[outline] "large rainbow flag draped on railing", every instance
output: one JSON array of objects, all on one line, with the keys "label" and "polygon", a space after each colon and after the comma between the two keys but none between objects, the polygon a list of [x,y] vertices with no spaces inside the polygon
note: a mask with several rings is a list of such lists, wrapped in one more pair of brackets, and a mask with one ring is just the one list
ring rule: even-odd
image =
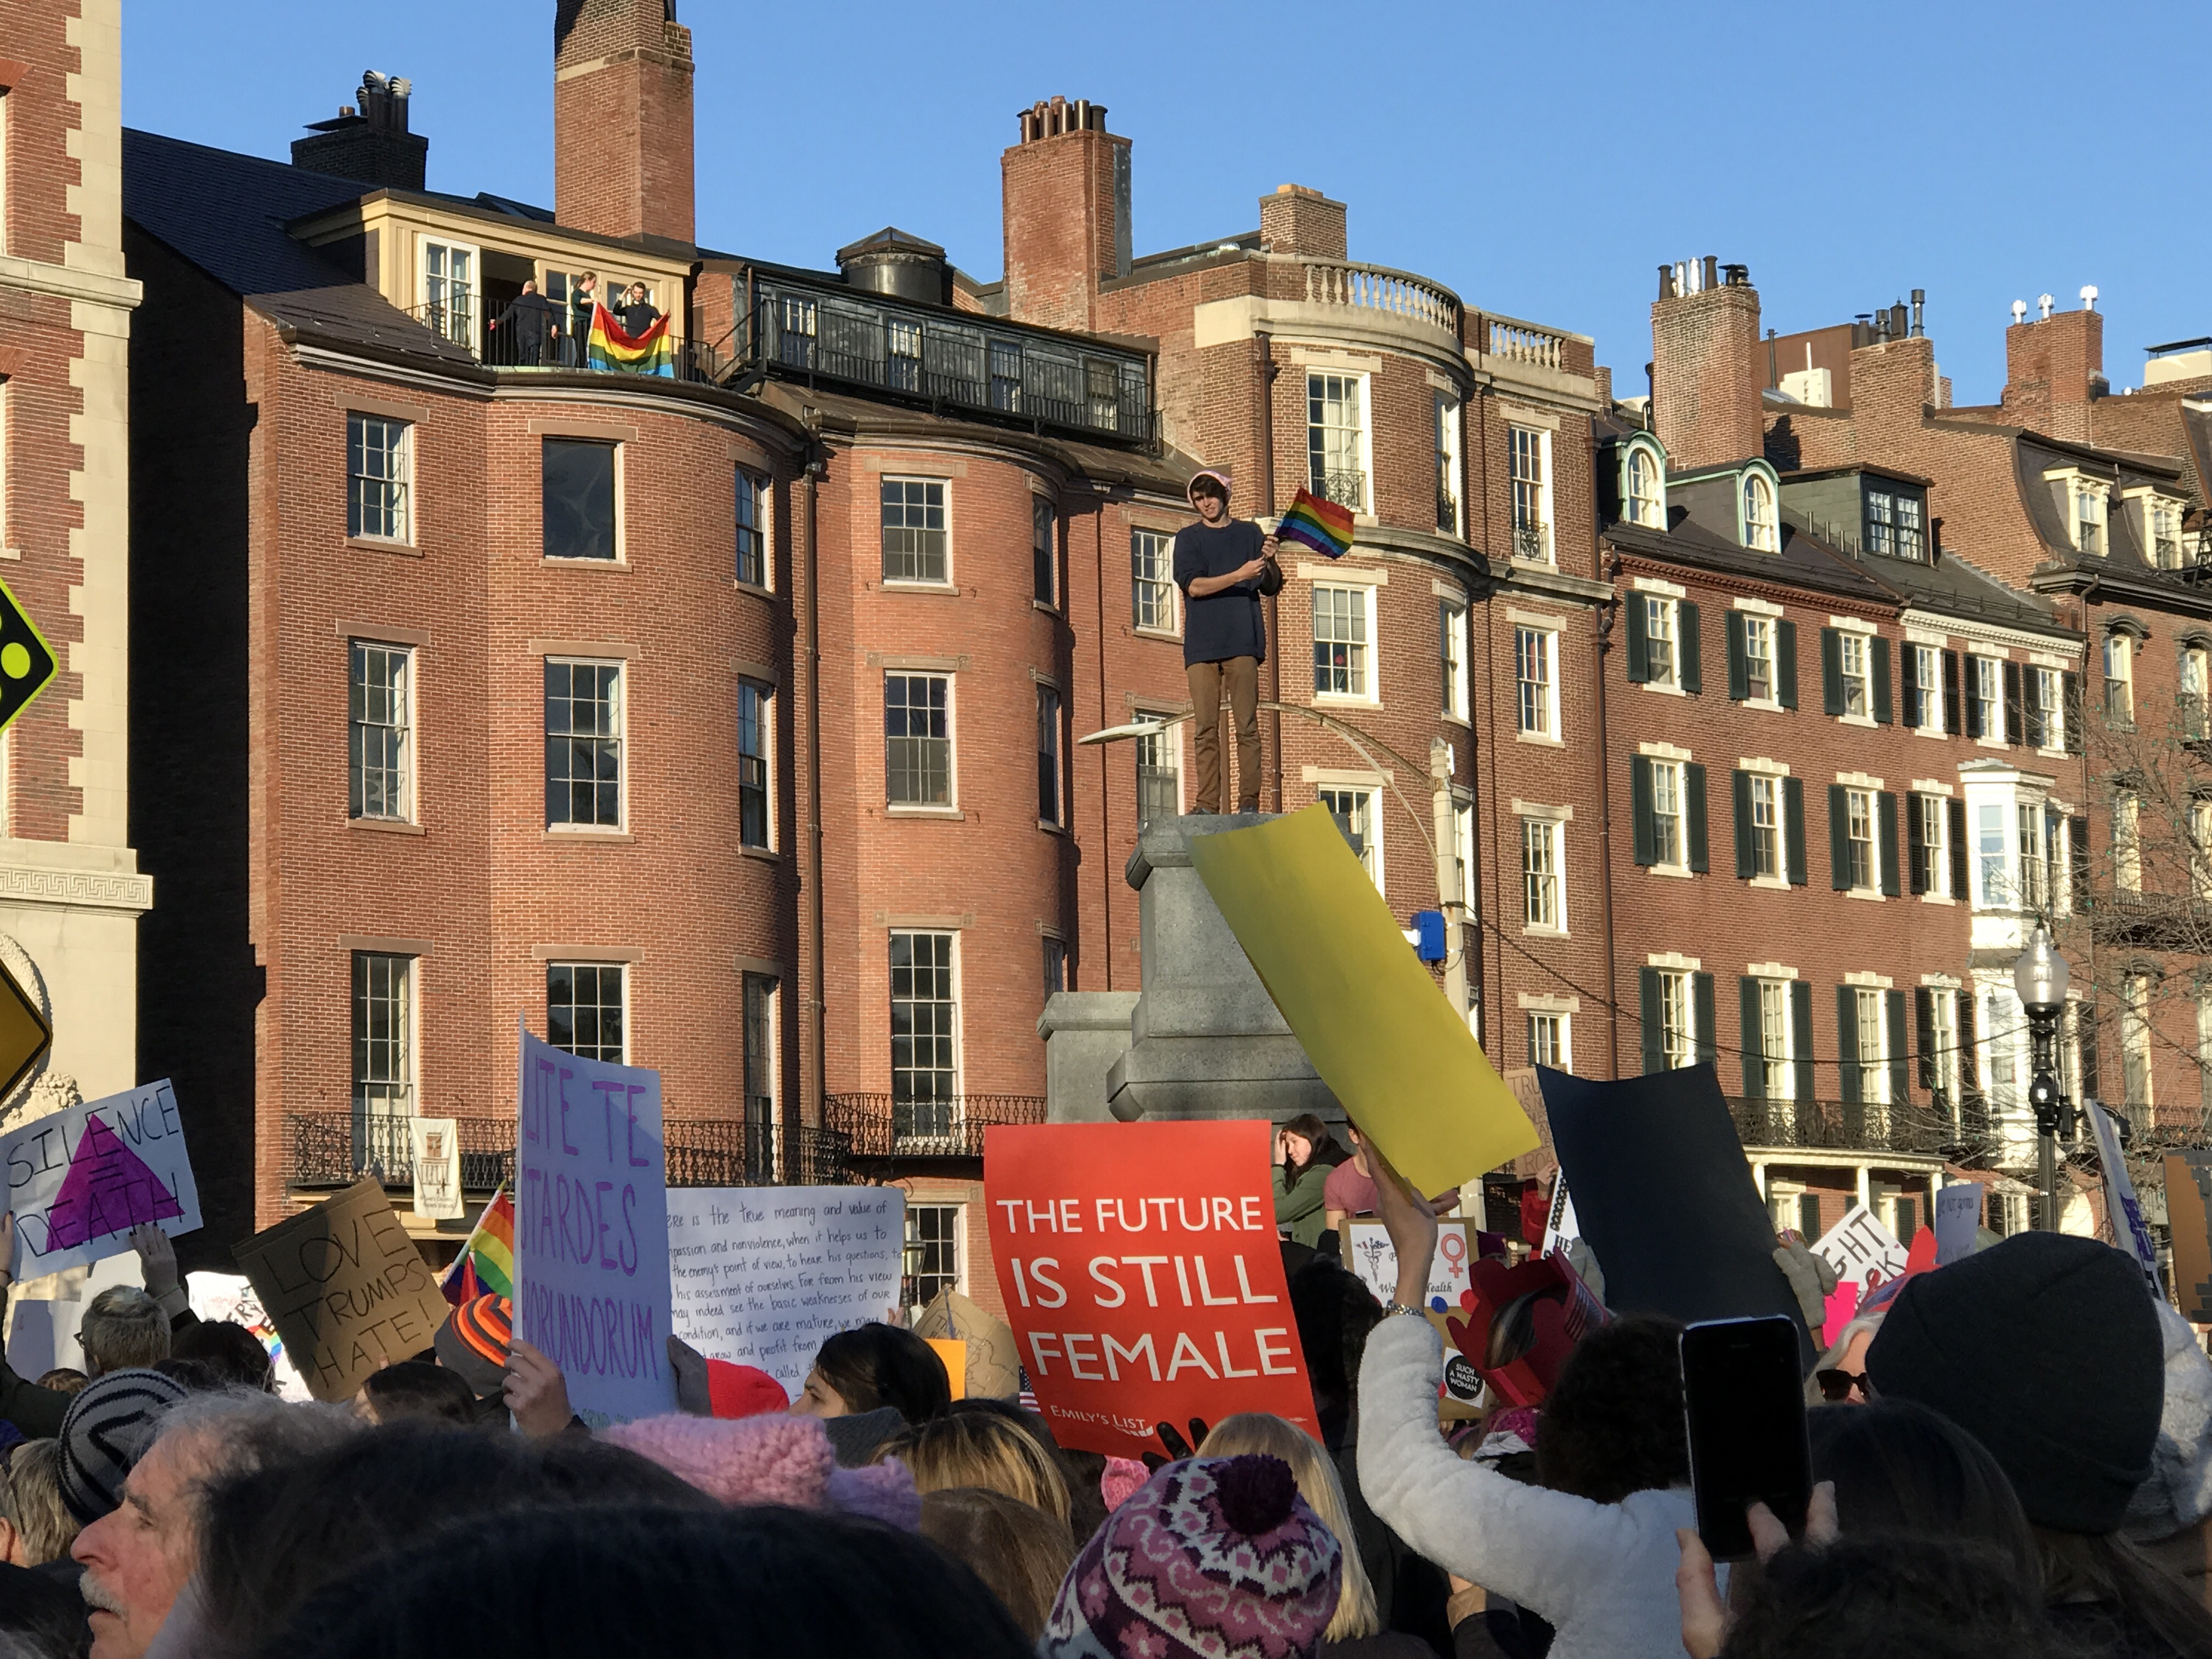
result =
[{"label": "large rainbow flag draped on railing", "polygon": [[670,331],[671,317],[664,313],[639,336],[632,337],[604,305],[595,304],[587,349],[587,365],[594,370],[623,372],[673,378],[673,344]]},{"label": "large rainbow flag draped on railing", "polygon": [[503,1185],[483,1211],[476,1227],[442,1281],[441,1288],[447,1302],[457,1307],[485,1294],[495,1294],[513,1300],[514,1210],[512,1191]]},{"label": "large rainbow flag draped on railing", "polygon": [[1298,489],[1290,507],[1283,514],[1275,532],[1280,540],[1297,543],[1332,559],[1340,558],[1350,550],[1354,540],[1354,517],[1351,510],[1316,496],[1304,488]]}]

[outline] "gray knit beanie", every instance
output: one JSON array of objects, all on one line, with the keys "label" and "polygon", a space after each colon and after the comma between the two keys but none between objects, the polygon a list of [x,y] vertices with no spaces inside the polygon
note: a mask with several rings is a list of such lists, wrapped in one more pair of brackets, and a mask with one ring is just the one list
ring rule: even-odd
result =
[{"label": "gray knit beanie", "polygon": [[65,1504],[81,1524],[88,1525],[118,1508],[124,1481],[159,1432],[161,1417],[189,1393],[183,1384],[154,1370],[131,1368],[111,1372],[94,1380],[74,1396],[60,1430],[59,1485]]}]

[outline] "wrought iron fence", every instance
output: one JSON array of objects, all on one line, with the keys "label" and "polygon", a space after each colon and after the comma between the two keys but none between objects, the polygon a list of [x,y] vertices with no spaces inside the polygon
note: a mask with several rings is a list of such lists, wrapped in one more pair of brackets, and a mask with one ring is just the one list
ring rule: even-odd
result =
[{"label": "wrought iron fence", "polygon": [[[842,1184],[850,1181],[848,1137],[836,1130],[801,1125],[765,1126],[731,1121],[678,1119],[664,1124],[666,1180],[673,1187]],[[388,1188],[408,1188],[415,1180],[412,1146],[407,1118],[389,1115],[327,1113],[289,1115],[291,1182],[301,1187],[339,1187],[374,1171]],[[513,1178],[515,1123],[512,1118],[459,1117],[464,1191],[488,1192]]]},{"label": "wrought iron fence", "polygon": [[1900,1153],[1935,1157],[1966,1138],[1949,1116],[1916,1104],[1809,1100],[1804,1101],[1730,1097],[1729,1103],[1741,1140],[1747,1147]]},{"label": "wrought iron fence", "polygon": [[708,345],[681,338],[671,342],[665,359],[655,358],[650,369],[622,365],[605,356],[595,361],[586,339],[573,331],[568,310],[549,303],[543,322],[510,313],[478,319],[472,297],[460,301],[434,302],[411,308],[408,313],[444,337],[467,347],[485,366],[502,368],[562,370],[620,374],[630,379],[673,379],[697,384],[720,384],[729,379],[738,366],[732,358]]},{"label": "wrought iron fence", "polygon": [[824,1097],[824,1126],[845,1135],[855,1158],[981,1158],[986,1129],[993,1127],[1044,1122],[1046,1103],[1044,1097],[994,1095],[959,1095],[925,1100],[902,1100],[888,1094],[846,1094]]},{"label": "wrought iron fence", "polygon": [[1364,470],[1352,470],[1316,472],[1310,474],[1310,488],[1313,493],[1333,503],[1358,513],[1367,511],[1367,478]]},{"label": "wrought iron fence", "polygon": [[1512,532],[1513,556],[1526,561],[1550,562],[1552,556],[1549,528],[1540,522],[1516,527]]}]

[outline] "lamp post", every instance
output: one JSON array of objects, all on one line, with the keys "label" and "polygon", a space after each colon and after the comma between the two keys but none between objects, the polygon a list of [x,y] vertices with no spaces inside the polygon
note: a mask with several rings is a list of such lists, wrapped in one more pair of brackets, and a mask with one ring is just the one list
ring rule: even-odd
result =
[{"label": "lamp post", "polygon": [[2032,1073],[2029,1096],[2039,1137],[2039,1180],[2043,1193],[2043,1229],[2056,1231],[2059,1223],[2056,1169],[2056,1139],[2066,1112],[2057,1065],[2057,1027],[2071,975],[2066,960],[2056,949],[2048,929],[2038,922],[2026,948],[2014,963],[2014,987],[2031,1026]]}]

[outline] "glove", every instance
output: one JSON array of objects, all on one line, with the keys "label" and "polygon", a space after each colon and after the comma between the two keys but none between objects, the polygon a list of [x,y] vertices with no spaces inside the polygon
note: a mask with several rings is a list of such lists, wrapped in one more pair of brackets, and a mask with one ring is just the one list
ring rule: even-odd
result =
[{"label": "glove", "polygon": [[1826,1317],[1826,1298],[1836,1290],[1839,1279],[1833,1267],[1813,1252],[1801,1241],[1778,1247],[1771,1255],[1789,1281],[1808,1331],[1817,1334],[1823,1329]]}]

